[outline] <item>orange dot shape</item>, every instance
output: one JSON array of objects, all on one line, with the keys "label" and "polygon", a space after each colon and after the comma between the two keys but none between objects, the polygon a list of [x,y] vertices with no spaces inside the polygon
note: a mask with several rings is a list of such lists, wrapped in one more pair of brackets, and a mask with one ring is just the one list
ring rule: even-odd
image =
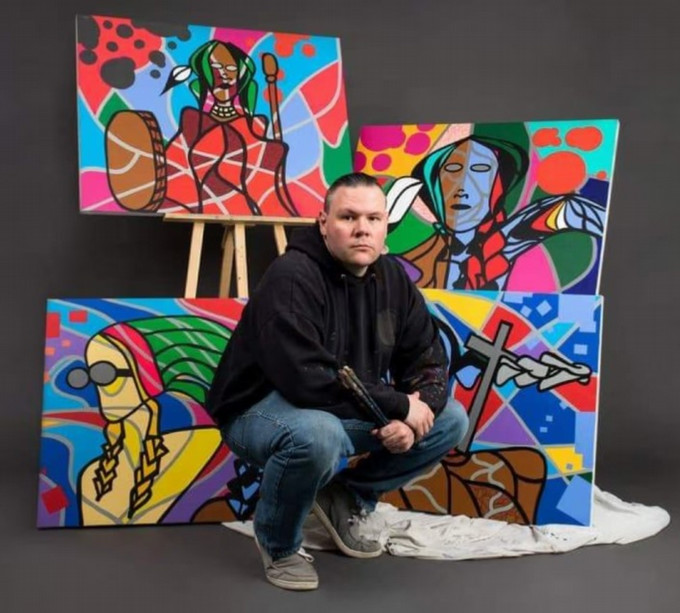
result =
[{"label": "orange dot shape", "polygon": [[296,44],[300,41],[309,38],[309,35],[288,34],[278,33],[275,36],[275,53],[281,57],[288,57],[292,55]]},{"label": "orange dot shape", "polygon": [[547,194],[565,194],[576,190],[584,183],[586,176],[586,165],[580,156],[575,153],[562,151],[553,153],[547,156],[540,164],[537,171],[537,183]]},{"label": "orange dot shape", "polygon": [[315,47],[312,43],[307,43],[302,46],[302,53],[307,57],[312,57],[315,55],[316,51]]},{"label": "orange dot shape", "polygon": [[558,146],[562,143],[559,137],[559,133],[557,128],[541,128],[533,135],[532,140],[533,145],[537,147]]},{"label": "orange dot shape", "polygon": [[294,46],[294,43],[289,40],[281,41],[277,40],[274,46],[274,50],[277,56],[282,57],[288,57],[292,55]]},{"label": "orange dot shape", "polygon": [[[277,87],[276,88],[276,94],[277,100],[280,104],[281,103],[283,99],[283,94],[281,89]],[[263,96],[264,100],[268,103],[270,102],[269,89],[270,88],[268,88],[263,91]]]},{"label": "orange dot shape", "polygon": [[607,172],[603,170],[596,173],[596,178],[600,179],[602,180],[607,178]]},{"label": "orange dot shape", "polygon": [[583,127],[581,128],[574,128],[569,131],[566,136],[566,141],[569,146],[586,151],[590,151],[596,149],[602,143],[603,137],[601,131],[595,127]]}]

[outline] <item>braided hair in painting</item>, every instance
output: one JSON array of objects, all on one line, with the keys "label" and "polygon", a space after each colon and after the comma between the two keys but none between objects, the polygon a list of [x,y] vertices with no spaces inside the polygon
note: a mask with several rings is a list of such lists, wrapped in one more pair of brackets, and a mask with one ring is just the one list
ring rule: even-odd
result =
[{"label": "braided hair in painting", "polygon": [[[158,317],[114,324],[95,335],[107,340],[125,356],[142,402],[138,407],[130,407],[130,412],[143,408],[149,411],[150,417],[147,430],[144,434],[138,465],[134,473],[134,486],[130,491],[129,518],[151,498],[153,482],[160,472],[163,456],[167,453],[160,430],[160,404],[155,398],[163,392],[172,392],[186,396],[203,405],[215,370],[231,334],[227,328],[213,321],[194,316]],[[106,440],[95,474],[94,483],[98,501],[111,490],[116,474],[117,458],[124,448],[124,431],[122,421],[107,422],[104,432]]]}]

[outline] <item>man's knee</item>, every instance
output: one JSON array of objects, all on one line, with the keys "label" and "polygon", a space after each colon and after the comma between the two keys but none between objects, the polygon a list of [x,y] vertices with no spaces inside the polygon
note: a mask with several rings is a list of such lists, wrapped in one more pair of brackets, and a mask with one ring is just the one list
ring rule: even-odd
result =
[{"label": "man's knee", "polygon": [[317,469],[321,472],[334,471],[337,467],[342,457],[351,453],[349,440],[339,419],[328,413],[300,409],[308,414],[309,419],[299,419],[289,432],[288,442],[295,450],[294,454],[297,460]]},{"label": "man's knee", "polygon": [[445,407],[437,417],[435,423],[447,440],[450,448],[455,447],[464,437],[469,427],[469,420],[468,415],[462,404],[453,398],[449,398]]}]

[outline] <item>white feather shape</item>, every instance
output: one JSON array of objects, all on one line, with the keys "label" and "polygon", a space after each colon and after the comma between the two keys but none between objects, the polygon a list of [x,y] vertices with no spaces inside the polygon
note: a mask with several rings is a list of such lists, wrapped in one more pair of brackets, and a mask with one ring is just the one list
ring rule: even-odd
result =
[{"label": "white feather shape", "polygon": [[399,222],[410,208],[415,200],[423,184],[422,182],[412,177],[401,177],[392,184],[386,195],[388,216],[388,223],[393,224]]},{"label": "white feather shape", "polygon": [[172,69],[171,74],[171,78],[175,81],[179,83],[186,81],[190,77],[192,73],[191,67],[184,65],[179,65]]}]

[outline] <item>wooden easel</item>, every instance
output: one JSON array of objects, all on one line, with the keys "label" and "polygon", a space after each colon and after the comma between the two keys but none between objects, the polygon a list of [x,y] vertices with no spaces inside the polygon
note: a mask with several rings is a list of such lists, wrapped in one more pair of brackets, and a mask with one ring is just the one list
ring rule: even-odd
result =
[{"label": "wooden easel", "polygon": [[203,243],[205,223],[218,223],[224,226],[222,245],[223,249],[218,297],[228,297],[233,269],[236,270],[237,297],[248,298],[247,251],[246,247],[245,230],[246,226],[268,225],[273,227],[277,251],[280,256],[284,252],[287,244],[285,226],[302,226],[315,224],[315,219],[309,218],[207,215],[187,214],[166,214],[163,221],[192,223],[192,231],[185,289],[185,298],[196,298]]}]

